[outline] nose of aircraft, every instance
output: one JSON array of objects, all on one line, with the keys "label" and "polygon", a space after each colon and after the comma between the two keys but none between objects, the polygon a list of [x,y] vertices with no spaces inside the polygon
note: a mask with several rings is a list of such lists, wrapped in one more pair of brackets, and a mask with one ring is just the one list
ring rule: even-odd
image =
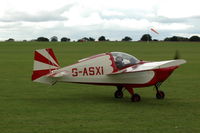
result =
[{"label": "nose of aircraft", "polygon": [[172,73],[177,67],[178,69],[178,66],[172,66],[174,67],[163,68],[155,70],[155,76],[158,81],[158,82],[162,82],[166,80]]}]

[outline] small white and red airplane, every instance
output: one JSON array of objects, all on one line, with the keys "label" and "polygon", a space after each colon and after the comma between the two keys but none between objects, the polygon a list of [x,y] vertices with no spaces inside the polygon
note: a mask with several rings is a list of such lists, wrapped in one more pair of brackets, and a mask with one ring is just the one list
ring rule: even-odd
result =
[{"label": "small white and red airplane", "polygon": [[46,49],[35,50],[33,73],[32,76],[32,81],[37,82],[53,85],[57,82],[61,82],[80,83],[84,84],[105,85],[109,85],[118,87],[114,94],[115,98],[123,98],[123,90],[127,90],[132,95],[131,99],[134,103],[140,101],[140,96],[134,92],[134,88],[153,86],[157,87],[156,88],[156,99],[164,99],[165,95],[163,91],[159,90],[161,83],[167,79],[173,71],[177,68],[182,64],[186,63],[186,61],[182,59],[152,62],[144,61],[139,60],[135,57],[126,53],[120,52],[115,52],[103,53],[79,60],[78,62],[72,65],[61,68],[51,47]]}]

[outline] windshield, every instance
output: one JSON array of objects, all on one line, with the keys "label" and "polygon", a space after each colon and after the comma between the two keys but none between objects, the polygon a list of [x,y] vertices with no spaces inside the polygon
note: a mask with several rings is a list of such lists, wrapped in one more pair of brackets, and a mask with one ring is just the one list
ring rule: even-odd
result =
[{"label": "windshield", "polygon": [[121,69],[125,67],[139,63],[139,60],[135,57],[126,53],[118,52],[111,52],[112,55],[114,59],[116,65],[118,69]]}]

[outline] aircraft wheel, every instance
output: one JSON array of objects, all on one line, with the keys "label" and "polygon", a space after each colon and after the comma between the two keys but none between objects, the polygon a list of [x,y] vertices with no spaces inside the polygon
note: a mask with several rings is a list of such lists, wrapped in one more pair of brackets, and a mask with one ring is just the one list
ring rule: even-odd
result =
[{"label": "aircraft wheel", "polygon": [[156,96],[157,99],[164,99],[165,95],[166,94],[162,91],[157,91]]},{"label": "aircraft wheel", "polygon": [[116,99],[117,98],[123,98],[123,92],[119,90],[117,90],[114,95]]},{"label": "aircraft wheel", "polygon": [[134,102],[139,102],[141,99],[139,94],[135,94],[133,95],[132,96],[131,101]]}]

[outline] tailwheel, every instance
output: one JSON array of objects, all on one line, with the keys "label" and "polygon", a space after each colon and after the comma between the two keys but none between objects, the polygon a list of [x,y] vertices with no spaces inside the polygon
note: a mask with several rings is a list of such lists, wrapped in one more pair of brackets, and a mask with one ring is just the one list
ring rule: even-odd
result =
[{"label": "tailwheel", "polygon": [[117,90],[115,91],[114,96],[116,98],[123,98],[123,92],[122,91],[123,87],[121,86],[117,86]]},{"label": "tailwheel", "polygon": [[165,95],[166,94],[162,91],[158,90],[156,94],[156,98],[159,99],[164,99]]},{"label": "tailwheel", "polygon": [[137,94],[132,95],[131,100],[133,102],[139,102],[141,100],[140,95],[136,93]]}]

